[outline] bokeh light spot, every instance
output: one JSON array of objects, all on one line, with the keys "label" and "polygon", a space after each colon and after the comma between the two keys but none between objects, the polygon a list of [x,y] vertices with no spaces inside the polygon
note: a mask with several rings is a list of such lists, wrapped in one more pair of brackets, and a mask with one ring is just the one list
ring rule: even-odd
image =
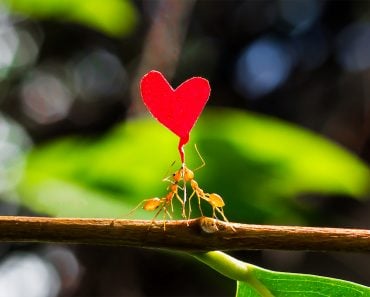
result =
[{"label": "bokeh light spot", "polygon": [[351,71],[359,71],[364,70],[370,67],[370,23],[355,23],[348,26],[340,32],[337,38],[337,60],[340,65],[345,69]]},{"label": "bokeh light spot", "polygon": [[84,53],[83,57],[77,60],[74,67],[74,81],[75,87],[82,100],[88,101],[92,101],[109,96],[115,95],[122,92],[125,88],[127,84],[127,74],[117,56],[103,49],[97,49],[88,53]]},{"label": "bokeh light spot", "polygon": [[5,78],[13,62],[19,43],[19,39],[17,35],[15,30],[11,27],[4,26],[0,26],[0,79]]},{"label": "bokeh light spot", "polygon": [[54,268],[48,263],[39,257],[33,254],[25,254],[17,253],[7,258],[0,266],[0,297],[52,297],[57,296],[60,285],[60,280]]},{"label": "bokeh light spot", "polygon": [[74,254],[70,249],[62,247],[53,247],[49,248],[45,254],[45,258],[50,262],[51,262],[56,269],[62,281],[61,284],[61,290],[70,291],[74,289],[78,284],[81,275],[81,271],[79,262]]},{"label": "bokeh light spot", "polygon": [[0,194],[4,194],[13,191],[20,180],[22,176],[24,167],[25,152],[30,148],[31,142],[24,129],[11,120],[0,114]]},{"label": "bokeh light spot", "polygon": [[21,88],[21,96],[23,108],[26,114],[36,122],[42,124],[54,123],[63,119],[67,116],[73,102],[74,101],[71,93],[69,89],[60,77],[54,74],[43,71],[34,71],[28,79],[25,80]]},{"label": "bokeh light spot", "polygon": [[291,70],[293,62],[293,57],[290,55],[288,47],[279,41],[271,38],[264,38],[256,41],[244,51],[237,62],[236,73],[236,81],[238,90],[240,91],[248,97],[255,98],[268,94],[282,84],[287,78]]},{"label": "bokeh light spot", "polygon": [[321,12],[322,5],[319,1],[315,0],[301,0],[297,1],[287,0],[280,0],[279,2],[280,12],[281,18],[292,27],[291,34],[298,34],[310,28],[319,16]]},{"label": "bokeh light spot", "polygon": [[39,51],[39,45],[37,42],[30,33],[25,30],[17,30],[17,32],[19,40],[19,46],[17,50],[15,55],[13,67],[23,67],[31,64],[35,62],[37,58]]}]

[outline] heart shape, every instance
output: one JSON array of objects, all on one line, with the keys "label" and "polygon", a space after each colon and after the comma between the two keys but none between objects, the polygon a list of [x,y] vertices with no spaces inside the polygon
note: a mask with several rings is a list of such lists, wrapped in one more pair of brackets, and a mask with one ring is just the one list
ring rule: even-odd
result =
[{"label": "heart shape", "polygon": [[153,116],[161,123],[174,133],[180,137],[179,150],[182,162],[184,162],[184,156],[183,147],[189,140],[189,134],[209,98],[211,89],[208,80],[200,77],[194,77],[187,80],[174,90],[166,79],[160,72],[152,70],[142,77],[141,84],[141,95],[145,104]]}]

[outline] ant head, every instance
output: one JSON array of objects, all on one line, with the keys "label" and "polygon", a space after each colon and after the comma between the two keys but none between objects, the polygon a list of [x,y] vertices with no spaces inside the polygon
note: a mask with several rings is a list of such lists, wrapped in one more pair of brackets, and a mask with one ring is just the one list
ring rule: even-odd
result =
[{"label": "ant head", "polygon": [[182,176],[182,168],[181,168],[172,174],[173,178],[173,180],[177,183],[181,180]]},{"label": "ant head", "polygon": [[186,166],[184,169],[184,180],[185,182],[192,181],[194,179],[194,175],[193,171],[189,169]]}]

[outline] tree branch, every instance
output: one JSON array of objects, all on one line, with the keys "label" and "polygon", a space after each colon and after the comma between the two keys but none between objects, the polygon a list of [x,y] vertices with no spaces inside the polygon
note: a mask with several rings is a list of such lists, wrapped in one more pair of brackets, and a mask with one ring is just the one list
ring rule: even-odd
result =
[{"label": "tree branch", "polygon": [[300,250],[370,252],[370,230],[352,229],[259,225],[252,225],[220,222],[206,217],[189,220],[177,220],[167,221],[164,227],[163,221],[108,219],[59,218],[37,217],[2,216],[0,220],[0,242],[26,242],[83,244],[129,246],[135,247],[173,249],[182,251],[195,252],[218,250],[244,250],[255,249]]}]

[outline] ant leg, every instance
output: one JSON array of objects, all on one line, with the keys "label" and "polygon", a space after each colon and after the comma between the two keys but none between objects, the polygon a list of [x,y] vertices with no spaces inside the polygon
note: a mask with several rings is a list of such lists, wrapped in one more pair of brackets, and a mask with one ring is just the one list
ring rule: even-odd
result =
[{"label": "ant leg", "polygon": [[221,215],[223,217],[224,221],[229,222],[225,215],[224,216],[224,212],[222,208],[216,207],[215,208]]},{"label": "ant leg", "polygon": [[172,175],[168,176],[167,176],[161,180],[164,182],[168,182],[172,184],[176,183],[173,181],[175,180],[170,179],[174,176]]},{"label": "ant leg", "polygon": [[171,216],[170,212],[168,212],[167,208],[165,208],[165,212],[167,216],[171,219],[172,219],[172,214]]},{"label": "ant leg", "polygon": [[146,199],[142,201],[136,206],[128,213],[123,217],[128,217],[133,214],[136,210],[146,202],[152,199]]},{"label": "ant leg", "polygon": [[172,181],[170,179],[171,185],[170,184],[167,188],[167,190],[171,190],[170,186],[172,185],[176,185],[177,187],[178,188],[183,191],[184,190],[183,187],[180,186],[178,182]]},{"label": "ant leg", "polygon": [[166,207],[164,204],[164,209],[163,216],[162,221],[163,219],[163,229],[165,232],[166,226],[166,215],[168,212]]},{"label": "ant leg", "polygon": [[218,219],[215,211],[215,210],[218,208],[213,206],[212,209],[213,212],[212,217],[216,219]]},{"label": "ant leg", "polygon": [[161,213],[165,206],[165,201],[164,203],[163,201],[161,206],[156,213],[152,219],[152,223],[154,222],[160,213]]},{"label": "ant leg", "polygon": [[202,217],[204,216],[203,213],[201,205],[201,199],[203,199],[207,201],[205,196],[203,195],[204,196],[200,196],[197,192],[198,202],[198,206]]},{"label": "ant leg", "polygon": [[[172,200],[172,198],[170,202],[172,214],[174,211],[173,204]],[[165,210],[167,211],[166,207]]]},{"label": "ant leg", "polygon": [[[223,208],[222,207],[220,208],[216,207],[216,209],[222,216],[224,220],[224,221],[229,223],[229,222],[225,215],[224,214]],[[236,232],[235,228],[231,226],[231,229],[235,232]]]},{"label": "ant leg", "polygon": [[[177,194],[179,193],[175,193],[175,196],[181,204],[182,206],[182,216],[185,220],[186,219],[185,206],[184,202],[183,201],[179,195]],[[172,201],[171,202],[172,204]]]},{"label": "ant leg", "polygon": [[[166,204],[169,204],[167,203],[166,203],[163,208],[164,208],[163,217],[163,228],[165,232],[166,228],[166,216],[168,216],[171,220],[172,218],[172,217],[168,210],[166,206]],[[171,201],[172,203],[172,200]]]},{"label": "ant leg", "polygon": [[195,189],[189,197],[189,201],[188,202],[189,206],[188,217],[187,219],[189,220],[190,219],[191,211],[192,211],[191,206],[191,200],[195,194],[196,193]]},{"label": "ant leg", "polygon": [[182,171],[183,187],[183,196],[184,194],[183,199],[184,205],[186,204],[187,196],[186,181],[184,180],[185,172],[185,165],[184,163],[182,167]]},{"label": "ant leg", "polygon": [[[156,213],[152,219],[150,226],[149,225],[148,230],[150,229],[156,219],[160,213],[164,210],[164,214],[165,216],[166,212],[168,213],[167,209],[166,208],[166,203],[165,198],[162,198],[162,204],[161,206]],[[164,225],[164,229],[165,231],[165,227]]]}]

